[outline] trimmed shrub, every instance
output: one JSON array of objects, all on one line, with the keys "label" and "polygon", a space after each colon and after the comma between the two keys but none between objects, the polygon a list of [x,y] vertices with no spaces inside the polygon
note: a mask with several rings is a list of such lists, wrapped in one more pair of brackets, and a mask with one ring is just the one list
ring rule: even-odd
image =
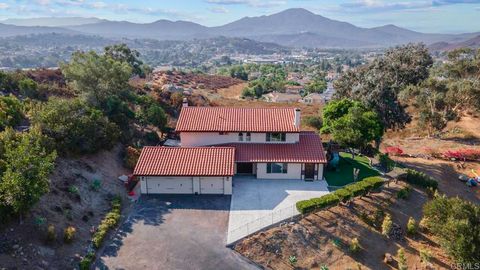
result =
[{"label": "trimmed shrub", "polygon": [[93,262],[95,258],[95,254],[93,252],[89,252],[80,262],[79,265],[79,269],[82,270],[90,270],[91,265]]},{"label": "trimmed shrub", "polygon": [[56,240],[55,226],[53,224],[49,224],[51,225],[48,225],[47,230],[47,240],[48,242],[52,242]]},{"label": "trimmed shrub", "polygon": [[384,184],[384,180],[382,178],[375,176],[373,177],[368,177],[362,180],[361,182],[366,185],[370,187],[370,190],[374,190],[379,188]]},{"label": "trimmed shrub", "polygon": [[408,199],[409,195],[410,195],[411,189],[409,186],[407,186],[401,189],[397,192],[397,198],[400,199]]},{"label": "trimmed shrub", "polygon": [[415,185],[419,186],[423,188],[431,188],[436,190],[438,186],[438,182],[424,173],[411,169],[407,169],[405,174],[400,177],[400,179],[409,183]]},{"label": "trimmed shrub", "polygon": [[71,243],[75,237],[76,231],[75,227],[71,226],[68,226],[64,231],[64,242],[69,243]]},{"label": "trimmed shrub", "polygon": [[350,247],[349,248],[351,252],[356,253],[356,252],[360,251],[361,247],[359,243],[359,242],[358,238],[353,238],[350,243]]},{"label": "trimmed shrub", "polygon": [[309,200],[300,201],[296,203],[296,206],[299,212],[303,214],[328,207],[337,205],[340,201],[337,195],[336,195],[332,193],[317,198],[313,198]]},{"label": "trimmed shrub", "polygon": [[414,218],[410,217],[407,223],[407,233],[411,235],[415,234],[417,230],[417,227],[416,222]]},{"label": "trimmed shrub", "polygon": [[403,248],[401,248],[397,251],[398,269],[401,270],[406,270],[408,269],[406,260],[405,256],[405,252]]},{"label": "trimmed shrub", "polygon": [[111,229],[115,227],[118,223],[120,219],[121,209],[121,200],[119,197],[116,197],[112,200],[111,204],[112,208],[111,210],[105,217],[102,221],[97,230],[94,234],[92,238],[92,240],[94,247],[98,249],[102,244],[105,237],[109,231]]},{"label": "trimmed shrub", "polygon": [[339,198],[340,202],[344,203],[351,199],[352,198],[352,194],[349,190],[345,188],[342,188],[332,192]]},{"label": "trimmed shrub", "polygon": [[379,161],[381,167],[387,171],[389,171],[393,170],[395,166],[395,162],[390,158],[388,154],[380,153],[376,156]]},{"label": "trimmed shrub", "polygon": [[382,235],[387,236],[389,235],[391,231],[393,226],[393,222],[390,215],[388,213],[384,218],[382,225]]},{"label": "trimmed shrub", "polygon": [[297,210],[301,213],[304,214],[311,212],[315,210],[319,210],[328,207],[338,205],[339,201],[345,202],[354,197],[358,196],[363,195],[374,189],[376,189],[382,186],[384,182],[380,177],[370,177],[360,181],[356,182],[341,189],[335,191],[331,193],[318,198],[312,198],[314,199],[300,201],[296,203]]}]

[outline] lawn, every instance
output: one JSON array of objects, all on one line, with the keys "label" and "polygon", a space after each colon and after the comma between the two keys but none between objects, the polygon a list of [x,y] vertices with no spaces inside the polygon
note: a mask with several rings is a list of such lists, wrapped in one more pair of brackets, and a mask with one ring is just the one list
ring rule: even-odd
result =
[{"label": "lawn", "polygon": [[356,168],[360,169],[359,176],[358,180],[368,177],[373,176],[377,176],[380,174],[369,165],[369,161],[367,157],[357,155],[353,160],[351,154],[345,153],[340,153],[340,160],[336,171],[334,170],[326,169],[324,175],[327,181],[330,186],[343,186],[353,182],[353,169]]}]

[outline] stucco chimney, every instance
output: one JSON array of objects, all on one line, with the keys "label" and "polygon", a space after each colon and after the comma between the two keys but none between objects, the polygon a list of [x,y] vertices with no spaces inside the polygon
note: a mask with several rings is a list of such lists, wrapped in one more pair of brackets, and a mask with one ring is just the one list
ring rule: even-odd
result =
[{"label": "stucco chimney", "polygon": [[182,107],[188,107],[188,102],[187,98],[183,98],[183,102]]},{"label": "stucco chimney", "polygon": [[294,125],[299,128],[300,127],[301,119],[300,115],[301,111],[299,108],[295,108],[295,112],[294,117],[295,115],[294,121]]}]

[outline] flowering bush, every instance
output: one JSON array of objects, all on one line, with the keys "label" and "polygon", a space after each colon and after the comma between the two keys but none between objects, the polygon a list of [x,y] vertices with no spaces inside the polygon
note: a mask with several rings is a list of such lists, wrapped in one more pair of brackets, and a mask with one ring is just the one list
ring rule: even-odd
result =
[{"label": "flowering bush", "polygon": [[480,160],[480,150],[476,149],[460,149],[456,150],[447,150],[447,151],[443,153],[444,158],[448,159],[452,159],[468,161],[475,161]]},{"label": "flowering bush", "polygon": [[386,147],[385,152],[391,155],[399,156],[403,154],[404,152],[400,147],[392,146],[390,147]]}]

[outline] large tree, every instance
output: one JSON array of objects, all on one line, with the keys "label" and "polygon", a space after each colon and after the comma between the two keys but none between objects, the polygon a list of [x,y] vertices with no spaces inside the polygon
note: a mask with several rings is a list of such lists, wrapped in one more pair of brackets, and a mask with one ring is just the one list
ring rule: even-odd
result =
[{"label": "large tree", "polygon": [[110,57],[115,60],[129,64],[131,66],[133,74],[139,76],[143,78],[151,72],[151,68],[140,60],[140,54],[138,51],[130,49],[126,44],[118,44],[114,45],[105,47],[104,51],[105,55]]},{"label": "large tree", "polygon": [[98,106],[102,106],[106,102],[108,97],[114,95],[120,95],[126,92],[129,88],[128,82],[133,70],[129,64],[130,63],[118,61],[107,55],[99,55],[92,51],[88,52],[75,52],[72,56],[71,61],[67,64],[62,64],[61,69],[67,80],[73,89],[87,100],[91,104]]},{"label": "large tree", "polygon": [[42,195],[49,191],[49,181],[48,176],[53,171],[56,154],[54,151],[50,151],[45,146],[46,139],[37,128],[33,128],[27,133],[17,133],[10,128],[0,134],[0,218],[4,218],[9,215],[22,214],[38,201]]},{"label": "large tree", "polygon": [[359,102],[343,99],[344,100],[335,101],[329,104],[325,107],[323,112],[324,120],[324,126],[321,132],[330,133],[335,141],[345,148],[358,149],[362,150],[373,141],[378,145],[383,135],[383,127],[379,118],[376,112],[370,110]]},{"label": "large tree", "polygon": [[415,85],[426,79],[429,74],[429,69],[432,65],[433,61],[425,45],[421,44],[409,44],[388,50],[383,57],[378,58],[371,63],[355,70],[349,71],[334,84],[337,91],[336,96],[342,98],[349,98],[360,101],[366,106],[375,110],[382,121],[385,128],[403,128],[410,120],[410,116],[405,112],[405,107],[398,99],[398,93],[408,85]]}]

